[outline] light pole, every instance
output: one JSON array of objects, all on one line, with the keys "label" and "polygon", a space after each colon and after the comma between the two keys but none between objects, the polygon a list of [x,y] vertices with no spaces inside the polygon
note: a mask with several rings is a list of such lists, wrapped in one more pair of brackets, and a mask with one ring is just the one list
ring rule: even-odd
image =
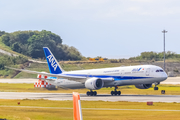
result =
[{"label": "light pole", "polygon": [[161,32],[164,33],[164,72],[165,70],[165,33],[168,33],[166,32],[168,31],[164,30]]}]

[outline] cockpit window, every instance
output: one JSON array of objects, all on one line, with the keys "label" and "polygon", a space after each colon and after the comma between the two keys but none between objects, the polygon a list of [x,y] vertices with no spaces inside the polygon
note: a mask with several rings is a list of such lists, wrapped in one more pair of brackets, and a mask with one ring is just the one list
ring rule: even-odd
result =
[{"label": "cockpit window", "polygon": [[156,70],[156,72],[164,72],[164,71],[160,69],[161,70]]}]

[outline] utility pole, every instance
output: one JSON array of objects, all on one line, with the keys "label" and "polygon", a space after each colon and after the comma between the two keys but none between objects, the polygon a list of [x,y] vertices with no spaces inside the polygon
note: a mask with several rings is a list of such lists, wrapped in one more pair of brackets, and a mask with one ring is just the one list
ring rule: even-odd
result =
[{"label": "utility pole", "polygon": [[165,70],[165,33],[168,33],[166,32],[168,31],[164,30],[161,32],[164,33],[164,72]]}]

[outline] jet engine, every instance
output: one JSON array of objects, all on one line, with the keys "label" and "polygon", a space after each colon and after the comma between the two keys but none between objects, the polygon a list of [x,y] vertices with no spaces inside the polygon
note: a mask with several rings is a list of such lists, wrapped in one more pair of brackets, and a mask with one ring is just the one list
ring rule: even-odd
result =
[{"label": "jet engine", "polygon": [[85,86],[87,89],[94,90],[99,89],[103,87],[104,83],[101,79],[97,78],[91,78],[87,80],[86,79]]},{"label": "jet engine", "polygon": [[147,89],[153,86],[151,85],[153,84],[139,84],[134,86],[137,88],[140,89]]}]

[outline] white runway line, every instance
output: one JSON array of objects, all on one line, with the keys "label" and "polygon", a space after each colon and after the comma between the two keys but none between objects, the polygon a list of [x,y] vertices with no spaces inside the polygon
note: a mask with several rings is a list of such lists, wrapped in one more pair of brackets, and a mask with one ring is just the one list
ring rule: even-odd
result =
[{"label": "white runway line", "polygon": [[[83,108],[81,109],[88,110],[100,110],[115,111],[125,111],[123,110],[130,111],[160,111],[164,112],[165,111],[170,112],[174,111],[172,112],[180,112],[180,110],[169,110],[155,109],[120,109],[106,108]],[[12,107],[27,108],[32,108],[37,109],[37,108],[52,109],[72,109],[74,108],[62,107],[43,107],[29,106],[2,106],[4,105],[0,106],[1,107]]]},{"label": "white runway line", "polygon": [[0,79],[0,83],[28,83],[28,84],[37,82],[39,80],[37,79]]},{"label": "white runway line", "polygon": [[[81,98],[81,100],[90,101],[121,101],[138,102],[150,102],[148,101],[157,102],[166,102],[171,103],[173,102],[180,103],[180,95],[126,95],[116,96],[112,96],[108,94],[99,94],[96,96],[88,96],[84,94],[80,94]],[[59,101],[68,100],[72,100],[72,94],[60,93],[39,93],[21,92],[0,92],[0,99],[39,99],[56,100],[61,100]]]}]

